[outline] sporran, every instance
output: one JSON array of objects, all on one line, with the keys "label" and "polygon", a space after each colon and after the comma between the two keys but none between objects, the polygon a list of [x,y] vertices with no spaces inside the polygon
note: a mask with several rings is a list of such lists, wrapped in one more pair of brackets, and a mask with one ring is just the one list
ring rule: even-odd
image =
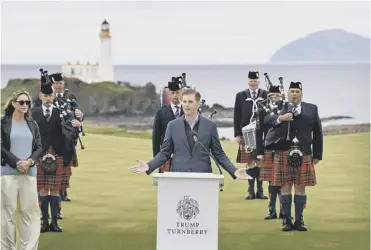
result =
[{"label": "sporran", "polygon": [[54,174],[56,172],[57,166],[57,161],[55,156],[51,154],[46,154],[42,159],[41,163],[41,167],[45,174]]}]

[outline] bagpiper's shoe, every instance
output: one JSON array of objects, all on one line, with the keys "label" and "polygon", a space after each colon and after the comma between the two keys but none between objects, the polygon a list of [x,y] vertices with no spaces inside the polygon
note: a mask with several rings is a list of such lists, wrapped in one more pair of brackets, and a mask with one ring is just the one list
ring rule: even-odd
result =
[{"label": "bagpiper's shoe", "polygon": [[307,229],[306,225],[305,225],[303,220],[302,219],[300,220],[295,220],[293,227],[294,230],[301,231],[307,231]]},{"label": "bagpiper's shoe", "polygon": [[61,199],[62,197],[62,201],[67,201],[68,202],[73,201],[67,196],[62,196]]},{"label": "bagpiper's shoe", "polygon": [[246,200],[250,200],[255,199],[255,194],[253,190],[249,189],[248,194],[248,196],[244,199]]},{"label": "bagpiper's shoe", "polygon": [[46,218],[42,218],[41,222],[41,226],[40,233],[49,232],[49,226],[48,219]]},{"label": "bagpiper's shoe", "polygon": [[285,216],[285,218],[283,220],[282,227],[282,231],[292,231],[293,229],[293,225],[291,219],[290,219]]},{"label": "bagpiper's shoe", "polygon": [[266,218],[265,216],[265,220],[268,220],[277,219],[277,214],[275,210],[269,210],[269,214]]},{"label": "bagpiper's shoe", "polygon": [[264,195],[263,190],[258,190],[256,193],[255,197],[257,198],[255,199],[268,199],[268,197]]},{"label": "bagpiper's shoe", "polygon": [[72,200],[68,197],[67,190],[68,189],[61,189],[60,192],[61,200],[64,201],[70,202]]},{"label": "bagpiper's shoe", "polygon": [[52,221],[49,226],[49,230],[52,232],[63,232],[61,227],[58,225],[57,218],[53,218]]},{"label": "bagpiper's shoe", "polygon": [[58,214],[57,218],[58,216],[58,219],[63,219],[62,215],[61,214],[61,208],[59,208]]}]

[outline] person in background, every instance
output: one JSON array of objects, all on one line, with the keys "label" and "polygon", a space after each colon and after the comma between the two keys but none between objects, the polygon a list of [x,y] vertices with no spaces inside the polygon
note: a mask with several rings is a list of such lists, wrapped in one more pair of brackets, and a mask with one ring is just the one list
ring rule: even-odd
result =
[{"label": "person in background", "polygon": [[[282,226],[282,231],[290,231],[294,230],[303,231],[307,231],[307,227],[304,223],[303,216],[303,212],[306,207],[307,201],[306,187],[311,186],[315,186],[317,183],[315,167],[322,159],[323,149],[323,137],[322,126],[318,111],[318,107],[314,104],[302,101],[303,93],[302,82],[291,82],[289,88],[288,96],[289,102],[293,105],[279,114],[271,114],[265,117],[265,122],[273,129],[268,132],[265,141],[265,148],[269,150],[275,150],[273,169],[272,186],[281,186],[281,194],[280,198],[284,212],[284,216]],[[292,201],[294,201],[295,209],[295,220],[293,224],[291,214]],[[293,186],[295,190],[294,199],[292,199],[292,190]]]},{"label": "person in background", "polygon": [[[264,108],[260,107],[259,110],[259,120],[258,125],[256,129],[256,144],[257,158],[260,162],[259,166],[260,170],[259,181],[268,181],[269,202],[268,206],[269,210],[269,213],[265,220],[277,219],[276,204],[277,196],[281,195],[280,194],[280,187],[272,185],[273,172],[273,168],[274,150],[268,150],[264,148],[264,140],[270,128],[269,124],[264,124],[264,119],[270,112],[274,112],[277,108],[271,104],[277,104],[280,100],[280,91],[279,86],[270,86],[268,94],[268,104],[270,108],[270,111],[266,111]],[[281,206],[280,208],[279,218],[283,218],[283,212]]]},{"label": "person in background", "polygon": [[[1,223],[1,249],[6,250],[12,250],[19,246],[17,249],[26,250],[36,250],[38,247],[40,232],[40,224],[36,174],[37,172],[35,165],[42,150],[41,139],[38,124],[30,117],[31,97],[26,91],[17,91],[12,96],[5,106],[4,115],[1,119]],[[16,223],[17,211],[19,211],[19,215],[20,223]],[[18,231],[19,238],[16,239],[16,231]]]},{"label": "person in background", "polygon": [[[183,109],[181,104],[182,92],[182,84],[175,82],[169,82],[168,86],[171,103],[164,105],[158,109],[155,115],[153,128],[152,133],[152,140],[153,158],[160,152],[160,148],[165,136],[166,129],[169,122],[173,120],[178,118],[184,114]],[[159,172],[161,173],[170,171],[170,160],[163,164],[165,165],[160,167]]]},{"label": "person in background", "polygon": [[[256,149],[249,153],[245,149],[245,144],[242,132],[242,128],[250,124],[250,122],[257,118],[257,113],[253,111],[253,102],[245,99],[251,98],[255,100],[260,97],[260,98],[267,99],[267,91],[259,88],[260,81],[259,78],[259,71],[250,71],[248,75],[248,88],[244,90],[237,93],[235,98],[234,113],[234,135],[238,145],[238,149],[236,163],[246,163],[247,169],[248,167],[247,174],[254,178],[248,181],[248,194],[245,199],[247,200],[258,199],[268,199],[268,197],[264,195],[263,188],[263,182],[259,180],[260,170],[258,166],[258,161],[256,157]],[[257,184],[257,189],[256,194],[254,190],[255,188],[255,180]]]},{"label": "person in background", "polygon": [[[46,232],[50,231],[55,232],[62,232],[62,228],[58,224],[58,210],[60,202],[59,191],[60,190],[70,163],[73,157],[66,148],[66,143],[67,139],[65,135],[62,131],[62,123],[59,110],[52,104],[55,97],[54,90],[51,83],[41,83],[41,89],[40,98],[42,102],[42,106],[34,108],[32,111],[32,116],[38,124],[40,130],[42,146],[42,151],[40,160],[37,165],[37,186],[39,189],[39,195],[40,205],[42,212],[42,221],[41,232]],[[78,127],[82,124],[76,120],[71,121],[73,127]],[[49,203],[50,204],[51,214],[51,222],[49,225],[48,214]],[[47,163],[52,159],[55,163],[55,165]],[[54,170],[48,170],[51,165],[55,166]]]}]

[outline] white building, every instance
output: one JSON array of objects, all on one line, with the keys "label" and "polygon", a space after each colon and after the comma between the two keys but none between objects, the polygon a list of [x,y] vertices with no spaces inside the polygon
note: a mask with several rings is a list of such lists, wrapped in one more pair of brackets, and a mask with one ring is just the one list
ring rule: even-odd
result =
[{"label": "white building", "polygon": [[114,71],[112,62],[111,47],[111,38],[109,24],[106,20],[101,24],[100,39],[100,61],[92,64],[88,61],[86,64],[82,64],[78,61],[75,63],[68,62],[62,66],[63,77],[70,77],[77,78],[84,82],[88,83],[99,82],[107,81],[114,82]]}]

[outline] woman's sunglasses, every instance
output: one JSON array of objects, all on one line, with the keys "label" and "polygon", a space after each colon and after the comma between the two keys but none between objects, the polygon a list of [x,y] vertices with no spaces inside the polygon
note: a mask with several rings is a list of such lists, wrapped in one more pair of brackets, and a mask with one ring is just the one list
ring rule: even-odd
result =
[{"label": "woman's sunglasses", "polygon": [[29,105],[31,104],[31,101],[27,100],[27,101],[22,100],[20,101],[15,101],[18,102],[22,107],[24,104]]}]

